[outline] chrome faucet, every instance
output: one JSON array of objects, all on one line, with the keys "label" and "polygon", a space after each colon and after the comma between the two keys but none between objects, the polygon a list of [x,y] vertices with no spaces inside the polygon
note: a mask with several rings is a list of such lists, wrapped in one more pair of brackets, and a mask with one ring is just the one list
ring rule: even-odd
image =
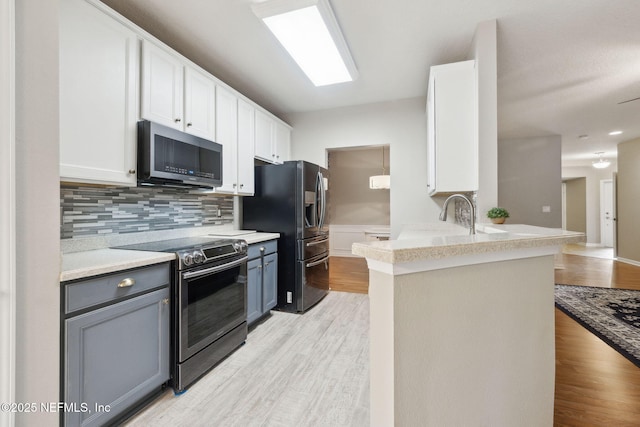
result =
[{"label": "chrome faucet", "polygon": [[470,235],[476,234],[475,221],[475,208],[471,200],[467,197],[461,194],[453,194],[446,199],[439,217],[441,221],[447,221],[447,211],[449,202],[453,199],[458,198],[462,199],[469,205],[471,218],[470,219],[471,224],[470,227]]}]

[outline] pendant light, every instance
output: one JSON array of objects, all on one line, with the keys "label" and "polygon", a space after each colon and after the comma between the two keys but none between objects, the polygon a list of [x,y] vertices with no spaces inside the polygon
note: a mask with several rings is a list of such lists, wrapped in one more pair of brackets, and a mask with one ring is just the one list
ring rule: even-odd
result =
[{"label": "pendant light", "polygon": [[369,185],[370,189],[390,189],[390,175],[386,174],[385,173],[384,153],[385,153],[383,145],[382,150],[382,175],[378,175],[370,176],[369,181]]},{"label": "pendant light", "polygon": [[599,155],[599,160],[595,161],[592,162],[592,165],[594,168],[601,169],[607,168],[611,163],[610,161],[603,159],[603,156],[604,152],[597,152],[594,154]]}]

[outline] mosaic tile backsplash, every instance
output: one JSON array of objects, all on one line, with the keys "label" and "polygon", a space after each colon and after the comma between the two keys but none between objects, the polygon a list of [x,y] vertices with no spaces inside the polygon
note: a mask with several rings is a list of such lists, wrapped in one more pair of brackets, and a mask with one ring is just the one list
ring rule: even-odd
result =
[{"label": "mosaic tile backsplash", "polygon": [[113,233],[118,234],[226,224],[233,223],[233,197],[207,194],[193,190],[158,187],[130,187],[116,188],[88,187],[65,185],[61,187],[61,239],[71,239],[77,237],[103,235]]}]

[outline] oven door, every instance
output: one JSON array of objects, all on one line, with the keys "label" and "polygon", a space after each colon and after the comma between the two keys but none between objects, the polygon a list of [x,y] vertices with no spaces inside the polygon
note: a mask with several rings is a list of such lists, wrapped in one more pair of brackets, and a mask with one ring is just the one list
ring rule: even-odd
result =
[{"label": "oven door", "polygon": [[177,324],[176,332],[177,362],[181,363],[219,338],[246,320],[247,310],[247,257],[230,261],[228,260],[196,269],[185,270],[179,273],[178,293],[177,300],[181,304],[177,308]]}]

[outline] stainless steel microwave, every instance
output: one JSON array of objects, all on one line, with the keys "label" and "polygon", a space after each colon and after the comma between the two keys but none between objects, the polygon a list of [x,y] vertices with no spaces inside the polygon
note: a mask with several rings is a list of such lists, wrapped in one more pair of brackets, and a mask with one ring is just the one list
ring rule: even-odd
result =
[{"label": "stainless steel microwave", "polygon": [[222,186],[222,146],[217,143],[162,125],[146,120],[138,121],[138,170],[137,179],[139,185],[190,186],[210,188]]}]

